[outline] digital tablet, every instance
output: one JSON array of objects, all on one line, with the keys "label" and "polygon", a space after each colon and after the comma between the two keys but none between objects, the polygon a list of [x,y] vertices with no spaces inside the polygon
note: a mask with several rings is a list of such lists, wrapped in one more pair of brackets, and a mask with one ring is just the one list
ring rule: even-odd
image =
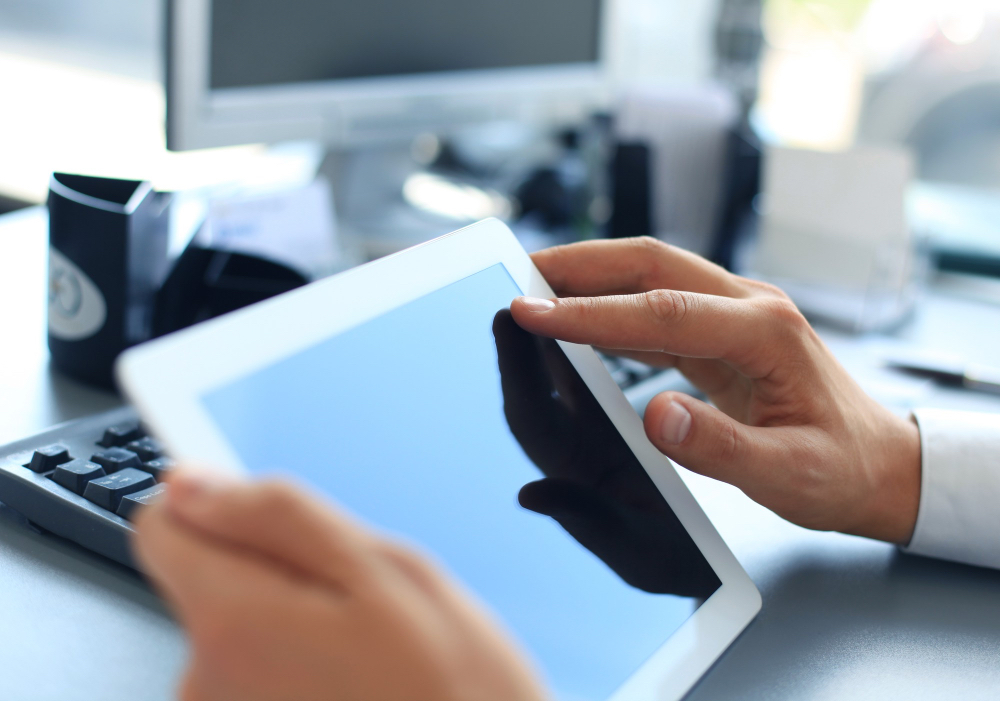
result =
[{"label": "digital tablet", "polygon": [[250,474],[287,473],[319,490],[365,523],[428,551],[497,614],[537,664],[557,699],[663,701],[681,698],[760,610],[760,595],[666,459],[648,442],[640,419],[591,348],[532,337],[513,322],[507,307],[517,295],[553,297],[552,291],[507,227],[490,219],[442,238],[127,351],[116,368],[121,385],[148,425],[175,457]]}]

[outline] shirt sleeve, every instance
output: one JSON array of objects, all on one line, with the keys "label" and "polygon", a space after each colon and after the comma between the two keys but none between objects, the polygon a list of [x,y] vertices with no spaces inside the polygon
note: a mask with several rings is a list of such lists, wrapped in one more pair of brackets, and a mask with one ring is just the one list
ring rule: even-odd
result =
[{"label": "shirt sleeve", "polygon": [[903,550],[911,553],[1000,569],[1000,415],[924,409],[913,412],[921,435],[922,476],[921,493],[917,520],[912,540]]}]

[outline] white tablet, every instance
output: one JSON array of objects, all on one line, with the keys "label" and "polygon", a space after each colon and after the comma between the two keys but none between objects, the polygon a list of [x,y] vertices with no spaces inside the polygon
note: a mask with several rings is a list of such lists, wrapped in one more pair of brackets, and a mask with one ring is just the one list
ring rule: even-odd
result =
[{"label": "white tablet", "polygon": [[496,612],[537,663],[558,699],[678,700],[693,685],[759,611],[761,600],[757,591],[671,466],[646,438],[641,421],[591,348],[529,336],[513,322],[507,309],[517,295],[550,297],[554,294],[510,231],[499,221],[491,220],[131,350],[117,364],[120,383],[147,423],[175,457],[251,474],[286,472],[322,491],[362,521],[428,550]]}]

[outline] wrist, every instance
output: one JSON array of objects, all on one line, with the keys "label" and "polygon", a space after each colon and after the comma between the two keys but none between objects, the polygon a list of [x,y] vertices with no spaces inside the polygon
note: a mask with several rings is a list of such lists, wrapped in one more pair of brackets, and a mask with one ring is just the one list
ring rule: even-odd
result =
[{"label": "wrist", "polygon": [[870,537],[905,546],[910,542],[914,531],[919,510],[921,487],[921,445],[919,428],[914,420],[892,416],[891,428],[884,433],[885,441],[881,455],[880,484],[875,502]]}]

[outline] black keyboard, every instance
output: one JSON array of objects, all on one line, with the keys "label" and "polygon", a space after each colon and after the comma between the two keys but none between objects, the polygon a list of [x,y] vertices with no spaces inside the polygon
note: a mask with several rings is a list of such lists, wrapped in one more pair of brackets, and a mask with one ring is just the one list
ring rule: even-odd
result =
[{"label": "black keyboard", "polygon": [[166,487],[157,481],[173,464],[155,439],[147,435],[133,408],[123,408],[60,425],[45,432],[0,448],[0,500],[41,529],[67,539],[134,569],[128,540],[132,530],[130,522],[139,507],[157,498]]}]

